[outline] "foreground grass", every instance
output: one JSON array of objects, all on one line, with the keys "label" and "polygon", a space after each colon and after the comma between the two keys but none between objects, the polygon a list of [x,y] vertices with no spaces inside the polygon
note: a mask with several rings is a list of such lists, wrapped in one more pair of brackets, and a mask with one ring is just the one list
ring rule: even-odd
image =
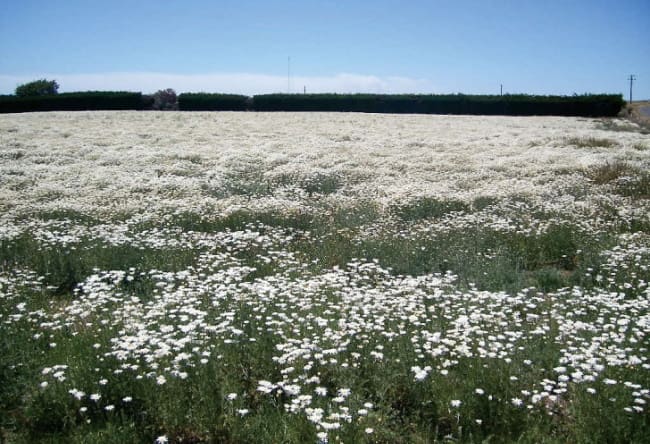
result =
[{"label": "foreground grass", "polygon": [[[111,225],[73,213],[38,215],[45,223],[1,241],[0,434],[5,442],[231,442],[644,442],[650,432],[646,404],[650,398],[647,353],[650,239],[648,231],[613,222],[605,230],[525,204],[483,200],[472,204],[426,199],[392,207],[385,213],[369,202],[346,208],[326,208],[313,214],[241,211],[217,217],[182,214],[157,222],[116,221]],[[505,225],[499,213],[510,215]]]}]

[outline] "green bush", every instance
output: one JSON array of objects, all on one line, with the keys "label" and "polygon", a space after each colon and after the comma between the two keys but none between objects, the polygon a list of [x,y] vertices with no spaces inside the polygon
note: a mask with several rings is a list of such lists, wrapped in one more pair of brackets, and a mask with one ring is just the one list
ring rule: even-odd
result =
[{"label": "green bush", "polygon": [[243,111],[249,109],[249,97],[243,95],[208,93],[183,93],[178,96],[178,109],[186,111]]},{"label": "green bush", "polygon": [[23,97],[37,96],[52,95],[57,94],[59,86],[55,80],[50,81],[45,79],[41,79],[20,85],[16,88],[15,92],[16,96]]}]

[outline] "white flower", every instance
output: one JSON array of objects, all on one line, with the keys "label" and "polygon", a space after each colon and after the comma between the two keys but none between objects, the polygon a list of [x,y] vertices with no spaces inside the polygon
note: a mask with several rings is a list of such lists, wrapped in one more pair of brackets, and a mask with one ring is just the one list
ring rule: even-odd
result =
[{"label": "white flower", "polygon": [[276,388],[276,385],[268,381],[264,380],[259,380],[258,385],[257,391],[261,391],[260,392],[269,394],[270,393]]},{"label": "white flower", "polygon": [[348,388],[340,388],[337,393],[338,395],[343,397],[347,397],[351,394],[351,390]]},{"label": "white flower", "polygon": [[460,406],[462,403],[462,401],[460,400],[452,400],[450,403],[451,406],[455,408],[460,407]]},{"label": "white flower", "polygon": [[166,378],[162,375],[158,375],[156,379],[156,383],[159,385],[164,385],[166,382]]},{"label": "white flower", "polygon": [[156,438],[155,444],[166,444],[168,443],[168,439],[166,435],[161,435]]},{"label": "white flower", "polygon": [[86,394],[82,391],[76,389],[72,389],[68,391],[70,394],[78,400],[81,400],[85,395]]},{"label": "white flower", "polygon": [[374,429],[369,427],[365,429],[365,433],[368,434],[372,434],[374,431]]},{"label": "white flower", "polygon": [[230,393],[226,396],[227,400],[232,401],[236,399],[238,397],[237,393]]},{"label": "white flower", "polygon": [[247,409],[238,409],[237,412],[242,417],[249,413],[249,410]]},{"label": "white flower", "polygon": [[115,406],[111,404],[112,405],[108,405],[104,407],[105,410],[110,412],[110,411],[114,410]]},{"label": "white flower", "polygon": [[90,395],[90,399],[96,402],[100,400],[101,399],[101,395],[97,393],[94,393]]}]

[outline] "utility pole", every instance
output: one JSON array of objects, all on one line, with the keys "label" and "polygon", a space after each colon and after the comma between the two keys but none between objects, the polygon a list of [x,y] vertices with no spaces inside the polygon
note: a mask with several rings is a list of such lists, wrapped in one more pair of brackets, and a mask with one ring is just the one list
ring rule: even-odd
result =
[{"label": "utility pole", "polygon": [[500,88],[500,95],[503,96],[503,86],[501,83]]},{"label": "utility pole", "polygon": [[290,94],[291,90],[290,79],[290,56],[288,56],[287,81],[288,90],[288,94]]},{"label": "utility pole", "polygon": [[632,101],[632,95],[633,81],[636,80],[636,76],[633,74],[632,73],[628,79],[630,82],[630,97],[629,102],[631,105]]}]

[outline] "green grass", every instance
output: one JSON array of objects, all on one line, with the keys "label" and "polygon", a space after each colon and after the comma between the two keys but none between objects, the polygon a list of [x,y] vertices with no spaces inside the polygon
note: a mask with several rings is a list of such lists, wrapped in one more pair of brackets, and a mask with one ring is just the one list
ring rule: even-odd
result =
[{"label": "green grass", "polygon": [[[618,235],[636,231],[621,223],[617,232],[586,230],[583,224],[525,203],[520,213],[499,208],[499,199],[483,196],[470,202],[424,198],[383,209],[370,200],[347,207],[319,206],[308,212],[238,211],[225,216],[184,213],[129,226],[132,235],[160,229],[173,240],[183,240],[191,233],[230,233],[233,240],[195,248],[140,247],[132,243],[113,245],[89,237],[64,247],[35,239],[30,231],[0,242],[1,281],[7,297],[0,299],[0,432],[3,442],[28,443],[152,442],[163,434],[172,442],[209,443],[318,442],[319,430],[304,414],[289,411],[295,397],[276,387],[269,395],[258,391],[259,380],[282,381],[289,364],[286,380],[296,379],[314,406],[333,413],[339,404],[333,399],[340,388],[349,387],[352,393],[340,404],[350,408],[350,422],[339,418],[340,428],[329,432],[329,442],[548,442],[644,442],[650,428],[647,415],[623,411],[635,401],[623,380],[650,387],[649,373],[633,365],[605,368],[591,395],[581,383],[569,383],[560,401],[531,403],[521,391],[542,390],[540,380],[558,380],[555,371],[568,348],[582,346],[604,332],[587,328],[566,336],[566,325],[618,323],[622,312],[614,312],[615,300],[594,297],[619,287],[638,318],[648,311],[633,301],[641,295],[640,281],[650,281],[646,252],[635,253],[615,267],[602,255],[619,244]],[[109,353],[115,338],[129,334],[147,339],[165,326],[176,328],[168,353],[155,359],[156,367],[145,359],[119,358]],[[473,211],[502,211],[523,225],[532,219],[543,222],[541,230],[500,230],[480,223],[435,225]],[[71,211],[41,212],[34,218],[96,228],[101,219]],[[646,175],[636,175],[634,185],[616,184],[618,192],[640,199],[647,198]],[[82,287],[89,277],[113,269],[132,277],[112,284],[108,278],[88,291]],[[95,298],[88,314],[73,316],[64,309],[95,294],[110,294],[110,299]],[[625,165],[613,172],[591,170],[594,182],[615,183],[627,174]],[[188,353],[184,377],[170,377],[177,353]],[[340,184],[323,178],[311,193],[324,194],[341,189]],[[58,382],[41,371],[55,365],[66,365],[65,380]],[[283,364],[287,344],[301,344],[303,355]],[[625,337],[628,354],[643,356],[644,337],[631,342]],[[122,316],[137,296],[143,314],[131,321]],[[230,262],[257,269],[240,279],[230,274]],[[295,263],[264,262],[279,251],[295,256]],[[414,379],[414,365],[433,367],[423,380]],[[354,261],[380,266],[362,272],[350,264]],[[436,284],[448,271],[458,277],[445,284]],[[226,319],[238,334],[219,331]],[[80,401],[69,395],[72,387],[86,394]],[[414,311],[409,308],[419,293],[426,294]],[[155,304],[174,294],[179,298],[161,307]],[[138,347],[156,349],[161,342],[144,342]],[[327,390],[325,398],[313,393],[316,385]],[[87,398],[91,393],[102,393],[99,403]],[[319,381],[311,386],[303,380],[314,375]],[[34,277],[23,277],[20,270],[32,270]],[[603,378],[617,380],[617,385],[604,385]],[[165,384],[156,384],[159,374],[166,376]],[[213,326],[194,336],[204,323]],[[216,259],[220,253],[228,258],[223,264]],[[374,322],[362,325],[359,315]],[[440,333],[440,340],[424,339]],[[456,322],[482,315],[468,323]],[[571,288],[584,294],[573,297]],[[198,315],[204,322],[192,325]]]},{"label": "green grass", "polygon": [[565,141],[568,145],[573,145],[579,148],[609,148],[617,146],[617,143],[613,140],[604,138],[588,137],[574,137],[570,138],[566,138]]},{"label": "green grass", "polygon": [[555,225],[541,235],[527,235],[498,231],[478,226],[449,231],[435,237],[423,236],[405,238],[391,235],[374,238],[356,240],[352,233],[344,231],[328,231],[315,240],[308,240],[298,246],[297,251],[305,255],[305,261],[317,262],[319,267],[344,266],[354,259],[375,259],[384,267],[400,275],[419,275],[452,271],[459,275],[460,282],[466,287],[474,283],[480,290],[501,291],[515,291],[530,286],[535,286],[547,291],[575,284],[584,284],[583,277],[584,269],[597,265],[599,251],[612,245],[613,238],[606,235],[591,235],[584,233],[569,225]]},{"label": "green grass", "polygon": [[641,125],[635,124],[628,121],[622,121],[611,119],[601,119],[598,123],[597,128],[605,131],[626,132],[637,132],[643,134],[650,134],[647,128],[645,128]]},{"label": "green grass", "polygon": [[23,235],[13,240],[0,242],[0,262],[5,269],[18,267],[33,270],[43,278],[43,282],[53,294],[59,296],[70,295],[73,289],[88,276],[99,270],[124,270],[134,267],[142,270],[157,269],[172,271],[184,269],[195,261],[196,251],[181,249],[160,249],[135,247],[127,244],[115,246],[89,241],[66,248],[44,245],[27,235]]},{"label": "green grass", "polygon": [[310,198],[333,194],[342,189],[345,182],[344,178],[339,174],[325,173],[318,172],[310,175],[282,174],[275,176],[267,176],[263,165],[248,165],[239,169],[231,169],[225,172],[217,184],[207,182],[202,185],[203,192],[214,197],[223,198],[233,196],[257,197],[271,195],[280,188],[289,186],[304,191]]},{"label": "green grass", "polygon": [[440,218],[447,214],[454,212],[467,212],[470,208],[465,202],[454,200],[440,200],[435,198],[423,197],[403,205],[395,205],[392,210],[397,216],[403,220],[408,221],[431,218]]},{"label": "green grass", "polygon": [[613,162],[609,162],[593,167],[586,171],[586,176],[596,184],[599,185],[606,184],[614,181],[621,177],[634,175],[638,174],[638,170],[627,163],[623,161],[615,161]]},{"label": "green grass", "polygon": [[646,172],[638,172],[635,174],[628,180],[620,184],[617,188],[617,192],[625,196],[631,197],[635,199],[650,199],[650,173]]}]

